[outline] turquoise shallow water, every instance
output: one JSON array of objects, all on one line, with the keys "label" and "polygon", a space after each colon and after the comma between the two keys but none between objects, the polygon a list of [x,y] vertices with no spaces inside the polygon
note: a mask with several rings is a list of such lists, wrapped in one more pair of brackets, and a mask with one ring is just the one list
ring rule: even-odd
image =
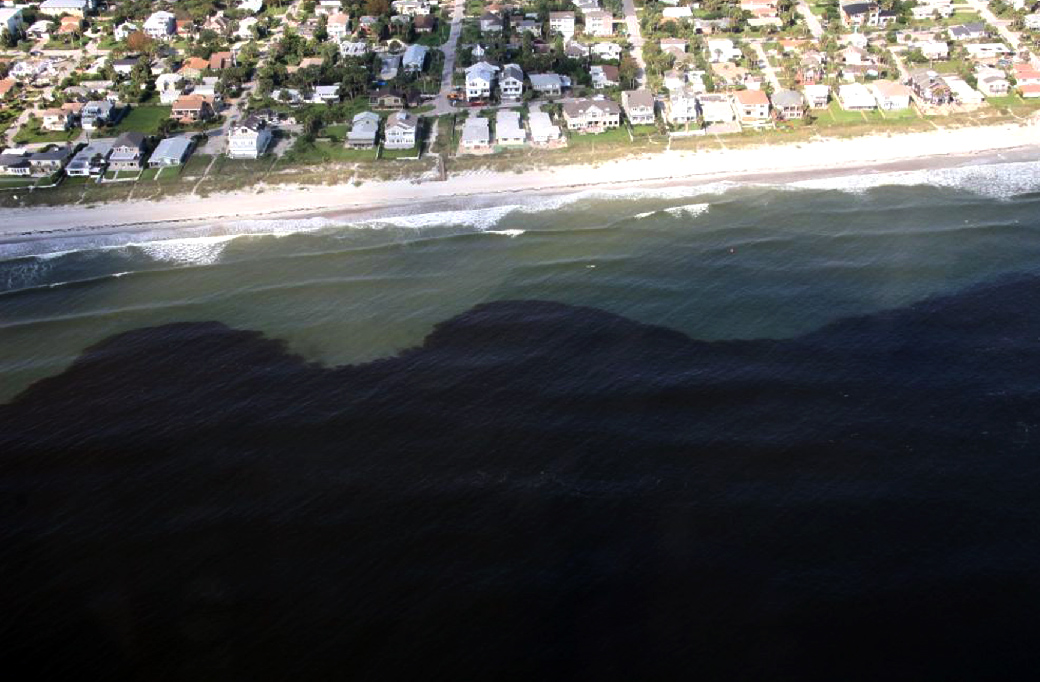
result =
[{"label": "turquoise shallow water", "polygon": [[509,299],[540,299],[595,307],[640,321],[672,327],[699,339],[786,338],[806,333],[838,318],[896,307],[1010,274],[1036,272],[1040,250],[1038,163],[1017,162],[942,170],[858,176],[774,186],[714,185],[475,201],[402,216],[259,220],[129,235],[83,236],[0,246],[0,400],[7,400],[37,379],[57,373],[88,346],[120,331],[175,321],[219,320],[233,327],[257,329],[288,342],[291,349],[309,359],[333,365],[376,359],[418,344],[437,323],[481,303]]}]

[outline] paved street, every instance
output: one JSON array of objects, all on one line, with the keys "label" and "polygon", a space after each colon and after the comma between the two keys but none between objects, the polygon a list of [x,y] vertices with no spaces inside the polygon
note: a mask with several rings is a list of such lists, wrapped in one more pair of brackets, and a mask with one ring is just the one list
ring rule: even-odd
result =
[{"label": "paved street", "polygon": [[818,18],[812,12],[806,0],[799,0],[796,8],[799,14],[801,14],[814,38],[818,39],[823,36],[824,30],[822,24]]},{"label": "paved street", "polygon": [[761,42],[756,40],[750,43],[758,56],[758,57],[765,65],[762,69],[764,75],[775,90],[774,91],[782,89],[781,85],[774,68],[770,64]]},{"label": "paved street", "polygon": [[640,86],[646,86],[646,67],[642,52],[645,42],[641,35],[641,31],[638,18],[633,0],[624,0],[623,5],[623,9],[628,35],[628,39],[632,46],[631,53],[635,60],[638,66],[638,78]]}]

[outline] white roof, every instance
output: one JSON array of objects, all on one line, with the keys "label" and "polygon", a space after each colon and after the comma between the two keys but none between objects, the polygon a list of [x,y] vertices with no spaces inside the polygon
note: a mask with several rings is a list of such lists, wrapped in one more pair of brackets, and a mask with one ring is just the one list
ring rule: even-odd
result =
[{"label": "white roof", "polygon": [[481,142],[486,143],[490,141],[489,122],[487,118],[481,117],[471,117],[466,119],[463,129],[461,139],[464,142]]}]

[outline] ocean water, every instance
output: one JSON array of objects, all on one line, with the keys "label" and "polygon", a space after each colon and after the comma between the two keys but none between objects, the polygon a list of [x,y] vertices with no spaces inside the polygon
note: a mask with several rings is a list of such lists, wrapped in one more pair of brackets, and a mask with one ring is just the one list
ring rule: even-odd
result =
[{"label": "ocean water", "polygon": [[395,211],[70,235],[0,243],[0,546],[3,658],[52,673],[163,679],[411,678],[1019,679],[1037,667],[1035,606],[1040,602],[1040,161],[1021,161],[784,182],[564,192],[462,200]]}]

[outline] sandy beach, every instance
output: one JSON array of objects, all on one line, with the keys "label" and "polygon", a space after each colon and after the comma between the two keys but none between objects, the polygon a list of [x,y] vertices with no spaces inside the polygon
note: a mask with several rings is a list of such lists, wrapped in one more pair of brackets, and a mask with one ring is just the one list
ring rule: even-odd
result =
[{"label": "sandy beach", "polygon": [[403,207],[414,213],[416,202],[463,201],[468,197],[588,188],[629,188],[675,182],[689,184],[725,180],[779,177],[790,174],[840,175],[868,172],[876,168],[916,169],[946,164],[951,166],[981,154],[1040,149],[1040,118],[1035,116],[1018,124],[938,130],[928,132],[840,139],[821,138],[805,143],[698,152],[672,151],[617,160],[595,166],[561,166],[518,173],[492,172],[458,175],[441,182],[390,181],[353,185],[276,187],[259,185],[251,190],[202,197],[178,196],[162,202],[136,202],[2,210],[0,238],[8,241],[82,230],[124,229],[174,223],[193,224],[231,219],[292,216],[299,217],[369,209]]}]

